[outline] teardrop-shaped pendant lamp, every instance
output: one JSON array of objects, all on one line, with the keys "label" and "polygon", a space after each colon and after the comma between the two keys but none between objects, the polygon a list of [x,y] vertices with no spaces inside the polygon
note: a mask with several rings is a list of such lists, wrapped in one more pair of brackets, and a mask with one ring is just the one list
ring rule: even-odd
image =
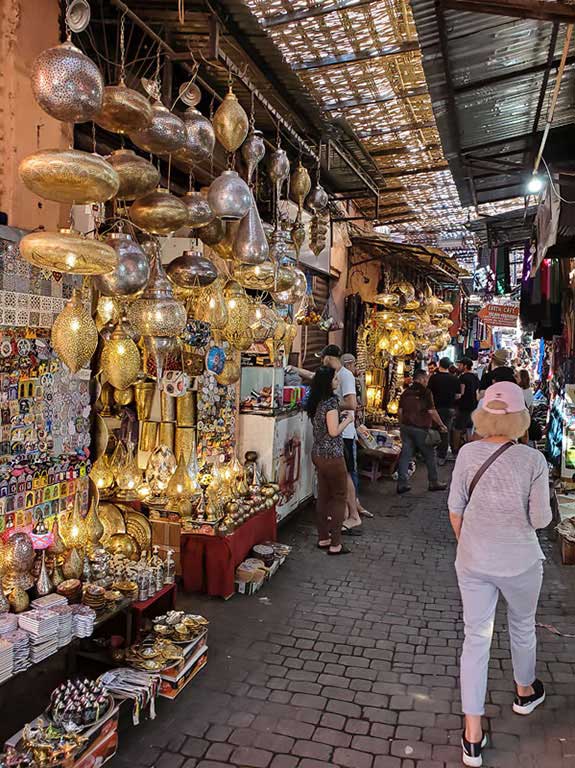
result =
[{"label": "teardrop-shaped pendant lamp", "polygon": [[234,258],[242,264],[256,265],[264,263],[269,255],[269,245],[253,195],[252,196],[252,204],[245,216],[241,219],[236,236],[234,244]]},{"label": "teardrop-shaped pendant lamp", "polygon": [[208,201],[215,216],[225,220],[237,220],[243,218],[251,206],[253,201],[249,187],[239,176],[237,172],[232,170],[225,170],[211,184],[208,194]]},{"label": "teardrop-shaped pendant lamp", "polygon": [[117,254],[118,262],[114,270],[107,274],[95,278],[94,283],[96,288],[105,296],[125,296],[137,293],[144,288],[148,281],[150,274],[150,267],[148,258],[140,246],[128,233],[120,232],[114,232],[107,236],[106,243],[112,247]]},{"label": "teardrop-shaped pendant lamp", "polygon": [[213,126],[216,138],[226,151],[231,152],[235,152],[242,144],[245,140],[249,129],[249,120],[245,111],[238,101],[230,85],[229,91],[215,113],[213,119]]},{"label": "teardrop-shaped pendant lamp", "polygon": [[133,330],[142,336],[174,337],[180,334],[186,322],[186,312],[184,306],[174,298],[172,287],[166,275],[160,260],[159,248],[157,248],[152,261],[150,278],[142,296],[128,306],[127,314],[128,320]]},{"label": "teardrop-shaped pendant lamp", "polygon": [[265,156],[265,144],[263,136],[260,130],[251,129],[246,139],[241,148],[242,159],[246,165],[246,177],[247,183],[251,185],[254,173],[258,165]]},{"label": "teardrop-shaped pendant lamp", "polygon": [[89,362],[97,347],[98,341],[98,334],[96,326],[90,314],[83,305],[80,291],[75,290],[70,300],[60,314],[56,317],[52,329],[51,339],[53,347],[58,357],[62,360],[72,373],[76,373]]},{"label": "teardrop-shaped pendant lamp", "polygon": [[123,390],[130,386],[136,381],[141,369],[141,359],[139,350],[136,344],[125,332],[120,322],[107,342],[105,342],[101,358],[101,367],[104,381],[109,381],[115,389]]},{"label": "teardrop-shaped pendant lamp", "polygon": [[208,161],[212,158],[215,145],[215,134],[213,125],[208,118],[203,115],[195,108],[188,108],[183,116],[183,121],[185,128],[186,137],[185,142],[181,149],[177,151],[176,157],[192,164],[196,162]]}]

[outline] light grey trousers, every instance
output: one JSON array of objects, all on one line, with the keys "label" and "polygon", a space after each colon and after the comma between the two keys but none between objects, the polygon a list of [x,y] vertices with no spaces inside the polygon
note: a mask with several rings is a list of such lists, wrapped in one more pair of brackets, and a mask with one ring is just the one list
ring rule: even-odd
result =
[{"label": "light grey trousers", "polygon": [[464,567],[457,567],[458,582],[462,598],[465,632],[460,671],[463,714],[483,716],[487,686],[489,657],[498,598],[501,592],[507,604],[507,614],[514,678],[516,683],[523,686],[530,686],[535,678],[536,656],[536,640],[535,617],[543,576],[543,561],[537,561],[532,567],[517,576],[509,577],[488,576],[476,573]]}]

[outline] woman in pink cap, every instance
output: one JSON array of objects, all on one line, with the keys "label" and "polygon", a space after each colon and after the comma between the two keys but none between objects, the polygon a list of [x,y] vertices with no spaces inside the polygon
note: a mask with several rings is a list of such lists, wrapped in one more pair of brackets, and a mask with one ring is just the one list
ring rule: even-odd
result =
[{"label": "woman in pink cap", "polygon": [[514,383],[503,381],[487,387],[480,407],[472,416],[476,431],[482,439],[465,445],[459,452],[453,474],[448,503],[451,523],[458,541],[456,569],[463,605],[465,636],[461,661],[461,691],[465,725],[462,742],[464,764],[476,768],[482,766],[482,751],[488,741],[481,724],[486,694],[489,658],[497,603],[501,592],[506,602],[516,694],[512,706],[514,713],[528,716],[545,700],[545,689],[535,675],[536,657],[535,616],[542,582],[544,557],[535,531],[551,523],[548,468],[543,453],[515,441],[525,433],[530,421],[522,390]]}]

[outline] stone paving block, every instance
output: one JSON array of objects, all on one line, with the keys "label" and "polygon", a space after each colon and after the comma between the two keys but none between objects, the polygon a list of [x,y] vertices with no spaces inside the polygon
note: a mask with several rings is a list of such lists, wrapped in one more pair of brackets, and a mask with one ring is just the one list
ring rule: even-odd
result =
[{"label": "stone paving block", "polygon": [[297,740],[291,750],[292,754],[302,757],[318,760],[328,761],[331,757],[333,751],[331,746],[317,742],[306,740]]},{"label": "stone paving block", "polygon": [[351,749],[339,748],[335,750],[333,757],[333,764],[347,768],[372,768],[373,762],[373,756],[366,753]]},{"label": "stone paving block", "polygon": [[181,768],[185,760],[184,756],[167,752],[164,752],[158,760],[156,764],[156,768]]},{"label": "stone paving block", "polygon": [[183,745],[180,750],[182,754],[188,757],[194,757],[199,758],[203,757],[211,743],[205,739],[201,739],[194,737],[187,737]]},{"label": "stone paving block", "polygon": [[353,738],[352,744],[352,748],[361,751],[367,752],[373,755],[387,755],[390,751],[390,744],[389,740],[382,739],[369,736],[358,735]]},{"label": "stone paving block", "polygon": [[291,700],[291,705],[298,707],[305,707],[322,710],[326,707],[327,700],[324,696],[307,694],[308,693],[297,693]]},{"label": "stone paving block", "polygon": [[[220,725],[212,725],[205,735],[206,739],[211,742],[226,742],[233,731],[232,727]],[[244,717],[243,722],[249,725],[253,722],[254,716],[248,714],[249,722]],[[231,724],[231,719],[227,721]]]},{"label": "stone paving block", "polygon": [[289,753],[293,747],[294,739],[290,737],[276,733],[266,732],[261,732],[255,737],[254,746],[260,749],[267,750],[277,753]]},{"label": "stone paving block", "polygon": [[391,754],[398,757],[416,760],[430,759],[432,755],[432,746],[420,741],[411,740],[407,741],[397,740],[391,741]]},{"label": "stone paving block", "polygon": [[294,768],[298,765],[299,759],[296,757],[289,755],[276,755],[273,759],[270,768]]},{"label": "stone paving block", "polygon": [[209,748],[205,755],[207,759],[219,761],[227,761],[234,749],[233,745],[221,743],[213,743]]},{"label": "stone paving block", "polygon": [[296,720],[283,719],[278,721],[275,729],[278,733],[298,739],[306,740],[310,739],[315,729],[314,725]]},{"label": "stone paving block", "polygon": [[352,736],[340,730],[338,730],[322,727],[318,727],[313,734],[312,740],[335,747],[347,747],[351,744]]},{"label": "stone paving block", "polygon": [[267,768],[273,758],[273,753],[248,746],[244,746],[236,749],[232,754],[230,759],[231,763],[241,766],[243,768]]},{"label": "stone paving block", "polygon": [[384,723],[373,723],[370,727],[370,735],[377,738],[388,739],[393,739],[396,730],[394,726],[388,725]]}]

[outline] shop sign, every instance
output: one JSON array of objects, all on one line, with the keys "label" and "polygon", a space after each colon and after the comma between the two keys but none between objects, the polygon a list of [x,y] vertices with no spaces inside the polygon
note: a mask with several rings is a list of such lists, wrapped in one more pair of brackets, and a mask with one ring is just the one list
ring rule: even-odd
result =
[{"label": "shop sign", "polygon": [[519,315],[519,304],[496,304],[492,303],[487,305],[479,311],[478,316],[484,324],[489,326],[510,327],[515,328]]}]

